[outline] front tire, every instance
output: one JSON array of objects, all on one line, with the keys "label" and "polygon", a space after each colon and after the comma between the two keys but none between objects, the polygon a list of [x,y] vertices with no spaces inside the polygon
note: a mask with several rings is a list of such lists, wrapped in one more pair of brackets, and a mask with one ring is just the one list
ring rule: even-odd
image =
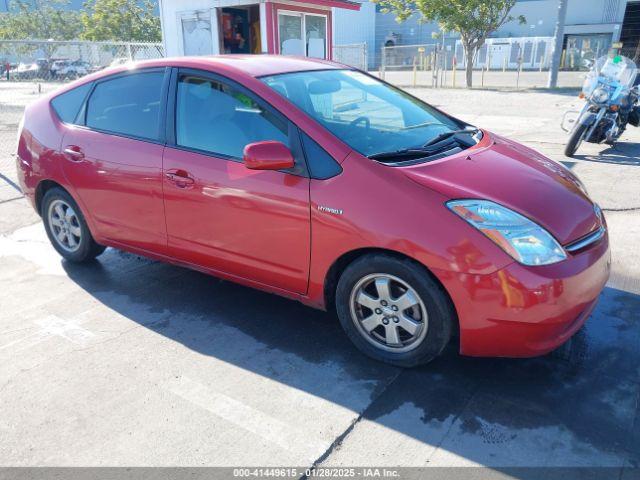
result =
[{"label": "front tire", "polygon": [[47,191],[42,201],[42,216],[47,236],[58,253],[68,261],[79,263],[92,260],[103,252],[107,248],[96,243],[90,232],[85,219],[78,205],[67,192],[60,188],[53,188]]},{"label": "front tire", "polygon": [[385,254],[372,254],[360,258],[347,267],[339,279],[336,294],[336,309],[342,327],[359,350],[376,360],[402,367],[411,367],[427,363],[440,354],[450,340],[456,318],[455,311],[447,294],[424,267],[409,259],[401,259]]},{"label": "front tire", "polygon": [[567,157],[573,157],[582,142],[587,130],[589,127],[588,125],[580,124],[574,129],[568,141],[564,152]]}]

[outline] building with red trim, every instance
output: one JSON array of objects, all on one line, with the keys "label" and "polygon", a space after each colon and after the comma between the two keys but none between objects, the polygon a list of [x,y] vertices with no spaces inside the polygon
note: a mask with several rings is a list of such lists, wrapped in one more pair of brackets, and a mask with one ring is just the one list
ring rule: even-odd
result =
[{"label": "building with red trim", "polygon": [[333,35],[332,9],[360,10],[359,3],[349,0],[257,0],[160,0],[159,5],[165,51],[168,56],[221,54],[226,53],[262,53],[296,55],[332,59]]}]

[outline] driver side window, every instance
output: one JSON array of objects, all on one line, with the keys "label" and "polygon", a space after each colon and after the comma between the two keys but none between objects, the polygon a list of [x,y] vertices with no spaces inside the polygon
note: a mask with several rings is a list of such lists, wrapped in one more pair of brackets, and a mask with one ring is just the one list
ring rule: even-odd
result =
[{"label": "driver side window", "polygon": [[267,140],[279,141],[289,146],[287,121],[269,110],[263,108],[253,99],[238,89],[216,80],[190,75],[182,75],[178,82],[176,110],[176,143],[181,146],[236,159],[242,159],[244,147],[250,143]]}]

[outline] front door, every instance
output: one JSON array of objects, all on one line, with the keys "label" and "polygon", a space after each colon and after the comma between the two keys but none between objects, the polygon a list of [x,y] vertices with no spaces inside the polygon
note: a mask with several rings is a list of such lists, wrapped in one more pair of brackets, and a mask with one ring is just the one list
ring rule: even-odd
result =
[{"label": "front door", "polygon": [[304,293],[307,287],[310,249],[309,179],[296,168],[292,171],[255,171],[247,169],[241,161],[244,145],[263,140],[277,140],[290,146],[293,128],[287,120],[255,98],[241,87],[205,73],[183,72],[178,75],[175,114],[175,145],[166,147],[163,162],[164,181],[163,186],[169,249],[172,255],[184,261],[291,292]]}]

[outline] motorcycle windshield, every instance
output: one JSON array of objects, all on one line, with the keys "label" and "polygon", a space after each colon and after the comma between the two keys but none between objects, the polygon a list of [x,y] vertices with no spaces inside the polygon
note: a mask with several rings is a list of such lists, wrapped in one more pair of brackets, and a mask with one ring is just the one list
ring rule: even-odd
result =
[{"label": "motorcycle windshield", "polygon": [[599,83],[619,84],[623,87],[632,88],[638,74],[638,69],[635,63],[630,59],[623,56],[617,55],[615,56],[605,56],[601,57],[596,61],[587,75],[583,87],[583,92],[587,95],[591,94]]}]

